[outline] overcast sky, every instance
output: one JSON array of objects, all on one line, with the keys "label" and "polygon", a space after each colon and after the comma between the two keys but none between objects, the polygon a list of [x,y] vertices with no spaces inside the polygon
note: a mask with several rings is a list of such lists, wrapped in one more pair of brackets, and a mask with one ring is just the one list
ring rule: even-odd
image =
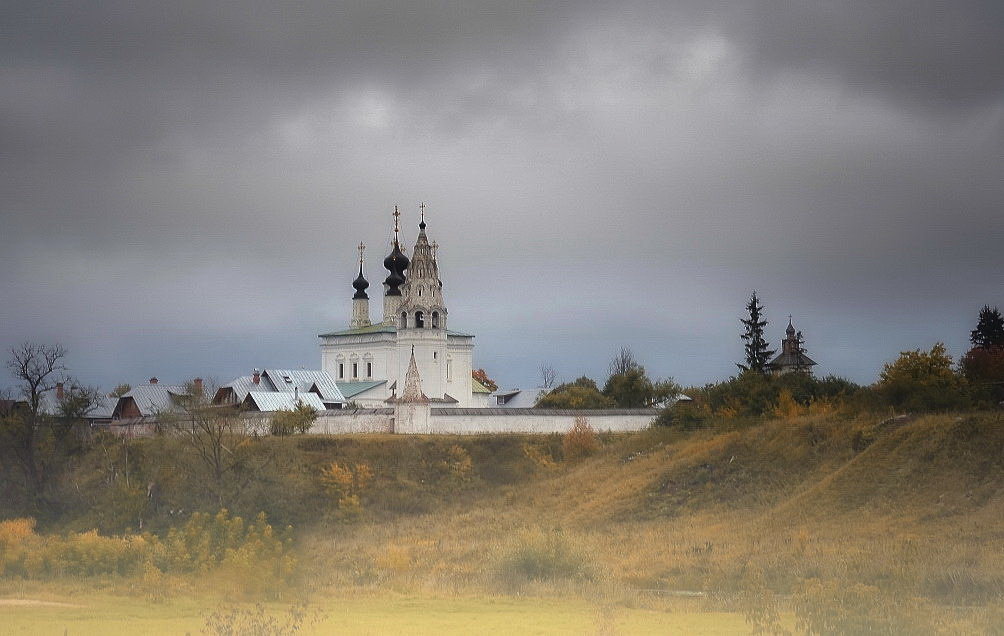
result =
[{"label": "overcast sky", "polygon": [[452,327],[476,333],[475,363],[506,386],[535,385],[542,361],[568,380],[585,373],[603,381],[610,356],[629,345],[651,374],[691,384],[726,378],[742,355],[739,318],[753,288],[766,304],[769,337],[778,345],[790,312],[822,374],[834,373],[868,384],[899,351],[945,342],[956,358],[965,351],[981,305],[1004,304],[1004,2],[917,1],[516,3],[464,2],[137,3],[5,1],[0,30],[0,339],[4,349],[26,340],[66,345],[73,373],[89,384],[139,383],[152,376],[176,383],[198,376],[227,381],[256,367],[319,367],[318,334],[347,326],[359,240],[368,244],[371,315],[378,317],[394,204],[401,205],[407,245],[415,240],[419,201],[426,201],[430,236],[440,243],[440,267]]}]

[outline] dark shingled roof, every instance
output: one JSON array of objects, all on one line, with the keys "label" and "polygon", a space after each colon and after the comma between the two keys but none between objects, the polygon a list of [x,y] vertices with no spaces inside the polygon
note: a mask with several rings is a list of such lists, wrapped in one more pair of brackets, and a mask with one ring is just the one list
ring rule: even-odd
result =
[{"label": "dark shingled roof", "polygon": [[799,366],[804,367],[816,365],[816,363],[803,353],[781,353],[767,365],[771,368],[782,368]]}]

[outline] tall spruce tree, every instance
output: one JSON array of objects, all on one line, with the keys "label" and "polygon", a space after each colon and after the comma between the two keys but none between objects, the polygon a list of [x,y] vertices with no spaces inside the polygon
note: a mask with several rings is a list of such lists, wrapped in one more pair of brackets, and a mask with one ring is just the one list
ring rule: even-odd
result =
[{"label": "tall spruce tree", "polygon": [[767,364],[776,351],[768,349],[768,344],[764,336],[764,328],[768,323],[764,318],[764,307],[760,303],[754,289],[746,308],[750,317],[741,320],[746,331],[740,336],[745,343],[745,364],[737,363],[738,367],[743,371],[754,371],[764,374],[767,370]]},{"label": "tall spruce tree", "polygon": [[980,312],[977,327],[971,333],[971,341],[973,345],[979,348],[986,349],[997,346],[1004,346],[1004,320],[998,308],[985,305]]}]

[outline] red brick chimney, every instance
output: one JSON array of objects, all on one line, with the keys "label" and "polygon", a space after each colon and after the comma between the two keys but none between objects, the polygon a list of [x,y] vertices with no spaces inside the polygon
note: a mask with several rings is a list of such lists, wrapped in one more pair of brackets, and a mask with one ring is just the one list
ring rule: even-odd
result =
[{"label": "red brick chimney", "polygon": [[64,382],[57,382],[55,387],[56,395],[57,400],[62,400],[64,397]]},{"label": "red brick chimney", "polygon": [[261,384],[260,383],[260,374],[259,372],[256,368],[253,373],[252,380],[255,385]]},{"label": "red brick chimney", "polygon": [[193,381],[193,386],[194,390],[197,395],[203,395],[203,378],[195,378]]},{"label": "red brick chimney", "polygon": [[158,383],[158,378],[154,377],[153,377],[149,379],[149,384],[154,385]]}]

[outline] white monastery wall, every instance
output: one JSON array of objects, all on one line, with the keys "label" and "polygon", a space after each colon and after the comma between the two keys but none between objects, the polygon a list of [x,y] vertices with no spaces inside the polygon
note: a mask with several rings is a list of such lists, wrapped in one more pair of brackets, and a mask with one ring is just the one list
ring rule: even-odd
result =
[{"label": "white monastery wall", "polygon": [[469,409],[433,408],[429,430],[416,432],[436,434],[535,433],[539,434],[564,433],[571,429],[577,417],[584,417],[595,431],[625,432],[642,430],[648,427],[659,413],[654,410],[640,409],[600,411],[577,411],[534,409]]},{"label": "white monastery wall", "polygon": [[393,409],[381,408],[379,409],[362,409],[348,412],[328,411],[318,416],[310,430],[309,434],[328,434],[379,433],[393,433]]},{"label": "white monastery wall", "polygon": [[[658,414],[657,410],[631,409],[596,411],[496,408],[480,409],[458,408],[432,408],[419,404],[398,405],[410,421],[410,425],[396,426],[394,408],[361,409],[348,411],[326,411],[319,414],[308,434],[327,435],[381,433],[414,434],[503,434],[508,433],[537,434],[564,433],[571,429],[577,417],[585,417],[595,431],[627,432],[643,430],[649,426]],[[156,420],[129,420],[128,425],[114,422],[108,429],[119,435],[131,437],[150,437],[156,429]],[[244,413],[246,426],[262,435],[269,435],[271,413]]]},{"label": "white monastery wall", "polygon": [[[428,408],[423,405],[399,405],[410,412],[409,423],[395,421],[395,408],[362,409],[347,411],[327,411],[319,415],[309,433],[325,435],[371,433],[421,434],[493,434],[516,433],[537,434],[564,433],[571,429],[577,417],[585,417],[595,431],[627,432],[643,430],[649,426],[658,414],[656,410],[632,409],[597,411],[584,411],[533,409],[506,409]],[[267,435],[269,414],[253,414],[246,416],[248,423]]]}]

